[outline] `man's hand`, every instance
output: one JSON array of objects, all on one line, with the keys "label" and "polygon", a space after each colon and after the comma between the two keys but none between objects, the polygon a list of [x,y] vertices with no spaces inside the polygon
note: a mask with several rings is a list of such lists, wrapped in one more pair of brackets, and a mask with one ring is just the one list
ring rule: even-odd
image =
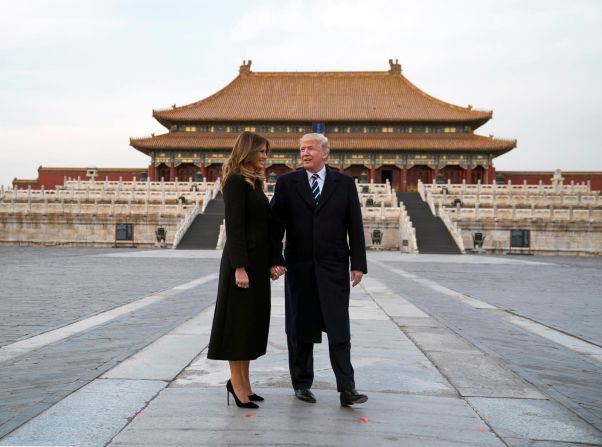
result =
[{"label": "man's hand", "polygon": [[272,281],[273,280],[277,280],[281,276],[287,271],[286,267],[282,266],[272,266],[270,269],[270,273]]},{"label": "man's hand", "polygon": [[363,272],[361,271],[353,270],[352,269],[351,274],[352,287],[354,287],[360,283],[362,279],[363,275]]}]

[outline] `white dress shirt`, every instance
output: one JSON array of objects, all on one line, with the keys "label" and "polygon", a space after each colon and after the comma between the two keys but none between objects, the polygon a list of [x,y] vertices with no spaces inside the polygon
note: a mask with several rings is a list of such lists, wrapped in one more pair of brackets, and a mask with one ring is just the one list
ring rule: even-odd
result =
[{"label": "white dress shirt", "polygon": [[[317,173],[319,177],[317,179],[319,189],[321,194],[322,192],[325,179],[326,171],[326,166],[324,165],[322,169],[319,171]],[[307,170],[306,171],[308,177],[308,181],[310,186],[310,190],[311,190],[312,184],[312,175],[315,174]]]}]

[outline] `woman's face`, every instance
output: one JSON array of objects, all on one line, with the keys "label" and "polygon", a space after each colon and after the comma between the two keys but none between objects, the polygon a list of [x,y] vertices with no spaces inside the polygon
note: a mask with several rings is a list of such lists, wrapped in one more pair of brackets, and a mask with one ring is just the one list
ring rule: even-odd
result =
[{"label": "woman's face", "polygon": [[253,154],[249,163],[250,167],[256,170],[263,170],[265,166],[265,162],[268,158],[266,145],[264,145],[261,150]]}]

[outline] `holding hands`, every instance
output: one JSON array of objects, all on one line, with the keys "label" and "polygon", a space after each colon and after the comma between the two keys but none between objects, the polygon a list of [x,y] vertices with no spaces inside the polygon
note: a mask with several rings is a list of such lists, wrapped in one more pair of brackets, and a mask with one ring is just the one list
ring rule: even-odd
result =
[{"label": "holding hands", "polygon": [[279,265],[281,266],[272,266],[270,269],[270,275],[272,280],[277,280],[281,276],[287,271],[286,267]]}]

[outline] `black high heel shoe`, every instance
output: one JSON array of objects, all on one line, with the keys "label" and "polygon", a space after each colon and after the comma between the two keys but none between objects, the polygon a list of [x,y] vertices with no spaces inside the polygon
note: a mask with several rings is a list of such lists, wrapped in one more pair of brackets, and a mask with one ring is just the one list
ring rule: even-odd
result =
[{"label": "black high heel shoe", "polygon": [[248,398],[252,401],[264,401],[264,398],[256,394],[253,394],[248,396]]},{"label": "black high heel shoe", "polygon": [[227,393],[227,401],[229,406],[229,401],[230,395],[231,393],[233,397],[237,406],[237,407],[246,408],[260,408],[255,403],[251,402],[244,403],[239,400],[235,393],[230,379],[229,379],[226,385]]}]

